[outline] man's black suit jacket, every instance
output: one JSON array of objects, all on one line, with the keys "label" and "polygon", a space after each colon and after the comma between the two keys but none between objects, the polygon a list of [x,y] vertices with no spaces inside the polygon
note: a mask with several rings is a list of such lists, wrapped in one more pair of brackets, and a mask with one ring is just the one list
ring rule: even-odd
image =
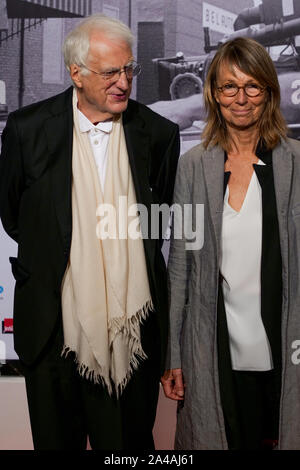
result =
[{"label": "man's black suit jacket", "polygon": [[[72,229],[71,189],[72,181],[72,146],[73,134],[72,87],[61,94],[21,109],[10,114],[2,138],[2,149],[0,161],[0,214],[4,229],[18,244],[18,257],[11,259],[13,274],[16,280],[14,307],[14,335],[15,349],[21,360],[28,365],[34,364],[51,336],[61,309],[61,283],[69,257]],[[128,109],[122,115],[129,159],[138,203],[144,204],[150,212],[151,203],[171,204],[176,170],[179,153],[179,135],[178,126],[155,113],[145,106],[129,99]],[[150,288],[159,324],[161,339],[161,370],[163,370],[168,324],[167,304],[166,271],[161,251],[161,240],[144,239],[144,244]]]}]

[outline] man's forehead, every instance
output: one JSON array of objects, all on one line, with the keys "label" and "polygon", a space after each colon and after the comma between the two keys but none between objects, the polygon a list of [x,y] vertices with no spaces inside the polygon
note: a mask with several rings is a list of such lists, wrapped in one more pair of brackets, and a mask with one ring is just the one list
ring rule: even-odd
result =
[{"label": "man's forehead", "polygon": [[111,64],[111,66],[119,65],[120,60],[125,62],[124,66],[128,61],[133,59],[132,51],[130,45],[123,39],[116,38],[112,39],[108,37],[102,33],[96,34],[96,33],[90,36],[90,44],[88,58],[92,61],[99,61],[107,63],[107,65]]},{"label": "man's forehead", "polygon": [[103,47],[105,46],[108,48],[115,48],[128,49],[132,50],[130,45],[124,38],[116,36],[112,36],[107,33],[104,33],[100,31],[95,30],[90,33],[89,39],[90,47],[91,48]]}]

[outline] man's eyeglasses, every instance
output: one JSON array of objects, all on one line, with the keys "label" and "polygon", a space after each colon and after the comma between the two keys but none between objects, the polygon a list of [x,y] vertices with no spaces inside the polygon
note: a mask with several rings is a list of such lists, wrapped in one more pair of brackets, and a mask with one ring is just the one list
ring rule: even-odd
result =
[{"label": "man's eyeglasses", "polygon": [[125,66],[121,69],[121,68],[117,69],[113,69],[101,72],[98,72],[89,68],[85,65],[82,66],[91,72],[101,76],[104,80],[109,81],[117,81],[122,73],[124,72],[127,78],[127,80],[131,80],[141,72],[141,65],[134,61],[129,64]]},{"label": "man's eyeglasses", "polygon": [[240,89],[243,89],[248,97],[256,97],[260,95],[265,89],[265,87],[262,87],[256,84],[247,84],[244,86],[237,86],[237,85],[233,83],[229,83],[217,88],[217,90],[223,93],[224,96],[229,97],[234,97],[238,93]]}]

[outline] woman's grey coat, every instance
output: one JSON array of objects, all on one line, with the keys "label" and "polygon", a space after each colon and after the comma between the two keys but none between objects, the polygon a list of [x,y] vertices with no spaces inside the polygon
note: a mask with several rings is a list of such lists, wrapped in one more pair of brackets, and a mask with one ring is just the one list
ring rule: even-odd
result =
[{"label": "woman's grey coat", "polygon": [[[224,152],[219,146],[206,150],[199,144],[180,158],[174,196],[174,203],[180,205],[193,204],[193,222],[196,223],[195,214],[196,203],[204,205],[204,218],[202,227],[204,231],[204,243],[202,249],[186,250],[186,238],[179,239],[177,225],[177,240],[172,236],[169,259],[170,319],[170,335],[167,368],[182,368],[186,386],[184,404],[179,404],[175,448],[180,449],[227,449],[224,421],[220,398],[217,349],[217,304],[223,200],[224,168]],[[288,139],[282,141],[273,151],[273,168],[279,227],[282,261],[283,298],[282,311],[282,385],[280,411],[279,449],[300,449],[300,363],[300,317],[300,142]],[[179,213],[175,206],[174,224],[178,223],[180,218]]]}]

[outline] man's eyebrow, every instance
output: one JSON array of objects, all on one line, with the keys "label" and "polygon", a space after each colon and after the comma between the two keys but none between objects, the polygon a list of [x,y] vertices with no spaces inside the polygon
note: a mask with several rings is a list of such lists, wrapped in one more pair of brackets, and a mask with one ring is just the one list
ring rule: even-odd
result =
[{"label": "man's eyebrow", "polygon": [[[104,68],[103,73],[112,71],[116,71],[121,70],[119,69],[124,67],[110,67],[109,69],[109,67],[105,69]],[[134,59],[131,59],[123,66],[126,67],[133,64],[131,63],[134,62]]]},{"label": "man's eyebrow", "polygon": [[109,69],[109,67],[105,69],[102,71],[104,73],[113,71],[117,71],[120,69],[116,67],[110,67]]}]

